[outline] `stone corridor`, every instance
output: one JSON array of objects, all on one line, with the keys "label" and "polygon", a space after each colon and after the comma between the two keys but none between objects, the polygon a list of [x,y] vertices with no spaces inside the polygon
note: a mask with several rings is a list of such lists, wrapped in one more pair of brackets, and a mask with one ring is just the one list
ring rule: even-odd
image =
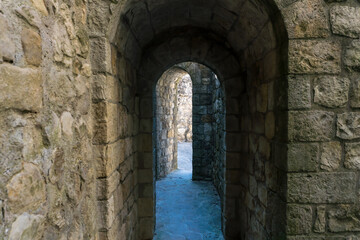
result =
[{"label": "stone corridor", "polygon": [[220,199],[212,183],[207,181],[192,181],[192,143],[178,143],[178,169],[168,175],[167,177],[157,181],[156,186],[156,227],[154,240],[224,240],[221,230],[221,218]]}]

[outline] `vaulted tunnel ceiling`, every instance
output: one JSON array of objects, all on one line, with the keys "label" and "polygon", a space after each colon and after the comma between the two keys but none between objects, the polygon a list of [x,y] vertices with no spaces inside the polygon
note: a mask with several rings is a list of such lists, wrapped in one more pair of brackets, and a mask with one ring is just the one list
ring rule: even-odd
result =
[{"label": "vaulted tunnel ceiling", "polygon": [[[277,41],[273,27],[272,21],[276,21],[279,15],[273,6],[270,1],[256,0],[240,0],[236,1],[230,0],[225,1],[207,0],[140,0],[129,1],[123,8],[116,36],[117,46],[124,54],[135,66],[139,66],[142,54],[148,57],[149,53],[148,49],[152,49],[160,46],[165,42],[169,44],[175,44],[177,48],[183,49],[183,51],[189,51],[187,59],[179,59],[175,56],[169,66],[181,61],[192,60],[196,60],[209,65],[206,61],[201,61],[201,59],[192,59],[191,56],[194,52],[194,41],[190,39],[197,38],[199,48],[203,44],[212,44],[221,45],[227,52],[232,54],[239,59],[244,54],[244,50],[248,49],[259,55],[268,49],[273,48]],[[262,47],[261,49],[249,49],[249,46],[254,42]],[[189,41],[180,41],[176,42],[176,37],[189,39]],[[163,52],[171,52],[169,50]]]}]

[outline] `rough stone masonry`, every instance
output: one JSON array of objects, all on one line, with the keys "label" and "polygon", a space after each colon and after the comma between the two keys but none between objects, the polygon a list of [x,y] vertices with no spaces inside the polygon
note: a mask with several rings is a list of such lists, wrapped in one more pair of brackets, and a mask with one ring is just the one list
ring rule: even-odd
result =
[{"label": "rough stone masonry", "polygon": [[357,0],[88,0],[1,0],[0,8],[0,240],[36,239],[141,240],[152,239],[155,221],[155,166],[153,152],[154,99],[157,82],[165,71],[176,64],[192,61],[208,66],[217,76],[220,84],[216,89],[225,105],[216,107],[215,120],[225,119],[211,124],[224,127],[215,133],[214,143],[225,141],[225,147],[215,146],[217,157],[223,161],[214,167],[221,172],[210,176],[218,188],[222,203],[222,229],[226,239],[355,240],[360,238],[360,4]]}]

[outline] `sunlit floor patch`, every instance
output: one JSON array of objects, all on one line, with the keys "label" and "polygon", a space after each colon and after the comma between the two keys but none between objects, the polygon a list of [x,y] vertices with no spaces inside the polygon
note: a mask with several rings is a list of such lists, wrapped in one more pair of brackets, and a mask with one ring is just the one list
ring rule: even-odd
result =
[{"label": "sunlit floor patch", "polygon": [[157,240],[224,240],[221,230],[221,218],[220,199],[214,187],[211,182],[199,181],[192,181],[192,168],[191,164],[192,154],[192,143],[178,143],[178,170],[171,173],[165,178],[156,182],[156,229],[154,239]]}]

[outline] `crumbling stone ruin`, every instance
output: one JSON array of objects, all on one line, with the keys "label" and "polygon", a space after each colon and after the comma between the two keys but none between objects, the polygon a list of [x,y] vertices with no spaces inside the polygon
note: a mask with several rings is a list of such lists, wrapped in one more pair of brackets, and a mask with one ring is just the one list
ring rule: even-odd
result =
[{"label": "crumbling stone ruin", "polygon": [[[205,125],[212,143],[210,154],[196,165],[196,148],[194,148],[194,176],[213,181],[222,200],[222,226],[225,239],[360,240],[360,1],[356,0],[0,0],[0,239],[12,240],[25,239],[147,240],[153,238],[155,218],[155,180],[157,175],[156,102],[156,84],[166,71],[184,71],[191,75],[187,68],[190,62],[206,66],[215,74],[218,82],[211,86],[210,113],[198,113],[204,106],[193,106],[193,141],[201,140],[196,124]],[[192,78],[193,89],[197,80]]]}]

